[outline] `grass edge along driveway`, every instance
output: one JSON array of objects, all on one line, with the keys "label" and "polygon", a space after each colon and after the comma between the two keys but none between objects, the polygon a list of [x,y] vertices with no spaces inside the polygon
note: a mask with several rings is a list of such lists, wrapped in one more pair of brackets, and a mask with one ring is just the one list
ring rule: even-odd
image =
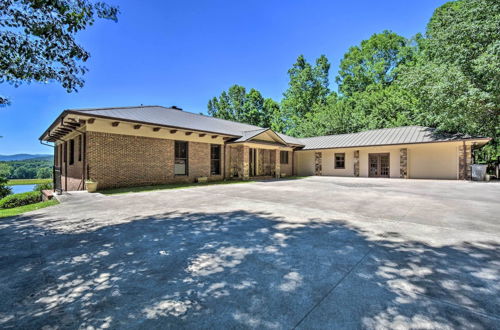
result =
[{"label": "grass edge along driveway", "polygon": [[27,212],[32,211],[51,206],[59,204],[58,200],[53,199],[52,200],[31,204],[13,208],[5,209],[0,209],[0,218],[4,218],[18,215]]},{"label": "grass edge along driveway", "polygon": [[[137,186],[131,187],[115,188],[100,190],[96,192],[106,195],[112,195],[132,193],[144,192],[160,190],[179,189],[196,187],[217,185],[239,184],[257,182],[257,180],[227,180],[225,181],[215,181],[199,183],[176,183],[156,185]],[[283,178],[280,180],[293,180],[305,178],[305,177],[294,176],[290,177]]]}]

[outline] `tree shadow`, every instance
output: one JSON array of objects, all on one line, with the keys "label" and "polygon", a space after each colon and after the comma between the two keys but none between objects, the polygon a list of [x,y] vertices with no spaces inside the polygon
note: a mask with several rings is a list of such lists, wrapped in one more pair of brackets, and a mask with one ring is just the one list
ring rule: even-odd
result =
[{"label": "tree shadow", "polygon": [[106,226],[92,226],[94,219],[82,219],[65,232],[54,227],[41,226],[36,215],[8,219],[0,225],[0,275],[2,298],[0,305],[0,327],[31,328],[85,328],[292,328],[296,326],[307,328],[345,328],[410,327],[457,328],[466,327],[491,328],[498,323],[500,312],[499,291],[500,246],[492,242],[435,247],[419,242],[403,240],[396,231],[377,236],[338,220],[296,223],[261,212],[234,211],[222,213],[192,213],[170,212],[142,218],[130,217],[122,223]]}]

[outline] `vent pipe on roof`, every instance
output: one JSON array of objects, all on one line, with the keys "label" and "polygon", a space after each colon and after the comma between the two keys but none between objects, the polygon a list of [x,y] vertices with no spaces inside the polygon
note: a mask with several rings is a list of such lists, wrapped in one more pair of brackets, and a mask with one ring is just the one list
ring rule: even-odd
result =
[{"label": "vent pipe on roof", "polygon": [[178,107],[174,105],[173,106],[172,104],[171,109],[179,110],[182,111],[183,109]]}]

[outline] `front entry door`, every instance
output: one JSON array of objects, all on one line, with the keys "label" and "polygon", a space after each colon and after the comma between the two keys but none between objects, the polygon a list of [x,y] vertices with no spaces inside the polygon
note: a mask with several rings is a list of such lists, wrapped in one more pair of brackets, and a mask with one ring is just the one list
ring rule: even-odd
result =
[{"label": "front entry door", "polygon": [[369,177],[390,177],[390,153],[378,153],[376,154],[369,154]]}]

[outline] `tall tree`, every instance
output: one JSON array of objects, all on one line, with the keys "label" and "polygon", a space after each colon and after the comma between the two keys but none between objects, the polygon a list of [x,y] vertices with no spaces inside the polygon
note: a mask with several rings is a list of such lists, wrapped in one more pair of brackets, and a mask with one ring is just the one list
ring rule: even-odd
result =
[{"label": "tall tree", "polygon": [[381,33],[372,35],[368,40],[363,40],[359,46],[350,47],[348,51],[341,60],[340,67],[336,81],[339,87],[339,91],[346,96],[350,96],[357,92],[364,92],[368,86],[375,84],[379,84],[383,86],[387,86],[391,84],[397,76],[399,66],[404,63],[412,60],[414,51],[410,41],[403,37],[389,31],[384,31]]},{"label": "tall tree", "polygon": [[[76,33],[92,25],[97,18],[117,20],[118,8],[111,6],[99,1],[81,0],[1,0],[0,5],[0,82],[7,82],[16,86],[24,82],[38,82],[57,81],[69,92],[75,91],[84,85],[84,80],[80,77],[88,70],[81,64],[89,58],[90,54],[80,45],[75,40]],[[0,104],[8,104],[8,98],[0,95]]]},{"label": "tall tree", "polygon": [[495,138],[492,146],[483,150],[491,155],[500,153],[497,147],[500,137],[500,2],[491,0],[461,0],[446,3],[435,11],[427,27],[426,39],[422,44],[422,51],[416,66],[410,67],[401,76],[402,85],[418,97],[421,104],[420,111],[423,121],[442,130],[459,131],[475,135],[483,135]]},{"label": "tall tree", "polygon": [[298,124],[302,118],[316,106],[320,104],[325,104],[328,96],[330,92],[328,75],[330,66],[326,56],[322,55],[316,60],[315,67],[307,62],[303,55],[299,55],[296,62],[288,72],[289,78],[289,87],[285,92],[281,104],[284,122],[284,129],[287,134],[294,135]]},{"label": "tall tree", "polygon": [[277,118],[279,115],[279,107],[277,103],[271,99],[264,99],[259,91],[252,88],[247,94],[245,87],[237,85],[232,85],[227,92],[223,91],[219,97],[215,97],[208,102],[208,114],[214,117],[246,123],[262,127],[269,127],[276,129],[279,122]]}]

